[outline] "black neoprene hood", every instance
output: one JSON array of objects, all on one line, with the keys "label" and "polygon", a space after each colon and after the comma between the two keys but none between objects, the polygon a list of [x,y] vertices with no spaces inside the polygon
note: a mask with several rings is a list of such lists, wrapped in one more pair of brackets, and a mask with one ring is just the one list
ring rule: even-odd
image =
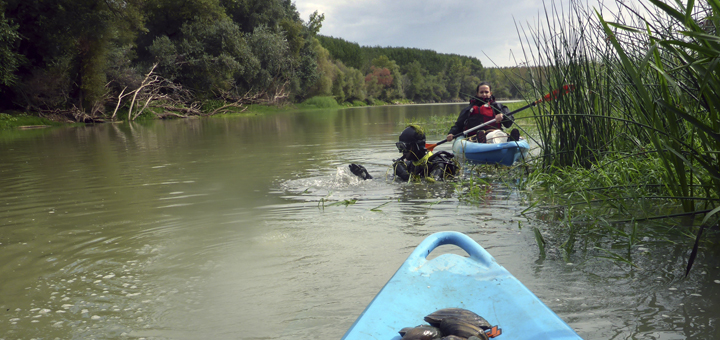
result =
[{"label": "black neoprene hood", "polygon": [[399,141],[409,143],[416,143],[421,141],[425,142],[425,135],[417,132],[413,127],[408,127],[400,134],[399,139]]}]

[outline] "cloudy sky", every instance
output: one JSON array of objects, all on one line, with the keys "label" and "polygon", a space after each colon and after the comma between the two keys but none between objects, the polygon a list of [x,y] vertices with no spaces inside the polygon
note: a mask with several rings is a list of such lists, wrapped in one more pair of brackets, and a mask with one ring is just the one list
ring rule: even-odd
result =
[{"label": "cloudy sky", "polygon": [[[320,34],[344,39],[364,46],[405,47],[434,50],[440,53],[451,53],[479,58],[485,67],[500,66],[512,66],[522,62],[522,51],[516,23],[524,28],[536,28],[539,21],[544,22],[545,16],[543,1],[537,0],[496,1],[486,0],[294,0],[303,20],[307,21],[311,13],[316,11],[326,14]],[[597,6],[597,0],[587,0],[591,6]],[[565,3],[566,9],[568,0],[556,0],[556,4]],[[615,7],[614,0],[604,1]]]}]

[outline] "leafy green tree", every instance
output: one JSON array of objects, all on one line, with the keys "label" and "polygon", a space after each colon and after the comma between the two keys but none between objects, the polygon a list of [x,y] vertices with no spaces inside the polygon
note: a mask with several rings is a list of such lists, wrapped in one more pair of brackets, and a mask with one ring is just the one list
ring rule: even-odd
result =
[{"label": "leafy green tree", "polygon": [[437,75],[431,75],[426,78],[426,83],[427,85],[425,90],[424,101],[431,102],[439,102],[446,101],[450,99],[446,86],[446,81],[444,73],[441,72]]},{"label": "leafy green tree", "polygon": [[367,93],[369,96],[383,100],[388,100],[388,90],[390,90],[399,75],[399,71],[395,77],[390,70],[394,69],[399,70],[395,62],[383,55],[372,60],[369,72],[365,77],[366,89]]},{"label": "leafy green tree", "polygon": [[279,85],[289,80],[292,76],[294,60],[290,57],[289,48],[286,40],[281,34],[275,33],[265,26],[261,26],[256,28],[252,34],[248,36],[248,43],[253,53],[259,61],[261,67],[256,77],[250,82],[262,89],[268,89],[275,85]]},{"label": "leafy green tree", "polygon": [[323,46],[330,52],[330,56],[335,60],[341,61],[345,65],[359,70],[363,67],[365,60],[363,51],[359,45],[360,44],[348,42],[342,39],[318,35],[317,38]]},{"label": "leafy green tree", "polygon": [[248,33],[254,32],[256,28],[263,26],[274,29],[280,25],[283,20],[288,20],[292,22],[296,22],[300,21],[299,14],[295,6],[291,0],[219,0],[221,5],[225,12],[234,22],[238,24],[243,32]]},{"label": "leafy green tree", "polygon": [[[18,24],[17,32],[22,38],[18,50],[22,52],[28,62],[18,69],[19,83],[14,89],[16,99],[24,101],[26,106],[35,107],[45,105],[33,98],[52,97],[56,94],[43,94],[49,87],[37,86],[49,81],[68,84],[69,93],[61,94],[67,98],[66,103],[74,105],[87,111],[96,110],[104,95],[106,80],[105,76],[108,65],[108,58],[113,49],[132,42],[137,32],[143,29],[143,19],[140,0],[129,0],[118,2],[99,0],[7,0],[6,5],[5,16]],[[58,75],[57,70],[63,71]]]},{"label": "leafy green tree", "polygon": [[350,67],[345,66],[341,61],[335,61],[335,64],[338,69],[343,75],[343,91],[345,95],[345,100],[351,102],[355,100],[365,101],[367,97],[365,90],[365,83],[363,74],[360,70]]},{"label": "leafy green tree", "polygon": [[144,7],[144,13],[147,18],[144,32],[138,38],[136,42],[138,47],[137,52],[140,61],[148,65],[154,63],[153,56],[150,54],[149,47],[154,44],[156,39],[160,37],[165,36],[174,42],[183,39],[183,27],[196,22],[203,22],[207,24],[219,20],[224,20],[227,16],[224,9],[221,5],[219,0],[185,0],[181,1],[171,0],[146,0]]},{"label": "leafy green tree", "polygon": [[419,61],[414,61],[407,66],[406,75],[408,86],[404,89],[406,89],[405,97],[417,102],[423,101],[426,97],[427,93],[427,86],[425,76],[427,72],[422,66]]},{"label": "leafy green tree", "polygon": [[308,97],[315,96],[325,96],[333,94],[339,90],[333,85],[336,77],[336,67],[332,62],[330,58],[329,51],[323,47],[317,39],[313,39],[312,46],[315,52],[316,58],[318,75],[314,84],[309,86],[307,95]]},{"label": "leafy green tree", "polygon": [[23,60],[23,56],[16,52],[16,44],[21,39],[17,31],[18,25],[14,24],[9,20],[5,18],[4,7],[4,2],[0,2],[0,25],[0,85],[9,86],[13,85],[16,81],[17,77],[14,73],[18,68]]},{"label": "leafy green tree", "polygon": [[469,100],[471,96],[476,96],[477,94],[476,90],[478,85],[482,80],[478,77],[474,75],[465,75],[462,80],[460,91],[460,97],[465,100]]},{"label": "leafy green tree", "polygon": [[182,39],[172,42],[168,36],[162,36],[156,39],[149,49],[150,53],[154,56],[158,63],[158,72],[169,79],[180,83],[184,86],[195,91],[200,97],[210,97],[214,94],[225,92],[233,92],[237,78],[252,78],[256,76],[260,68],[260,62],[255,58],[238,26],[227,18],[210,22],[197,21],[184,24],[181,30]]},{"label": "leafy green tree", "polygon": [[308,30],[311,35],[316,36],[321,28],[325,17],[324,14],[320,14],[319,15],[317,11],[315,11],[310,15],[309,20],[307,26]]},{"label": "leafy green tree", "polygon": [[[303,25],[301,20],[298,19],[293,22],[294,33],[290,34],[290,30],[285,30],[288,42],[298,65],[293,71],[293,76],[290,80],[290,89],[294,100],[299,101],[303,100],[308,97],[308,91],[320,76],[319,70],[319,59],[316,44],[321,47],[316,38],[317,31],[321,28],[324,15],[318,15],[316,10],[310,17],[308,23]],[[294,54],[295,48],[299,48],[298,53]]]},{"label": "leafy green tree", "polygon": [[402,90],[402,75],[400,71],[400,68],[394,60],[390,60],[387,56],[382,55],[372,60],[372,67],[389,70],[392,81],[388,84],[383,83],[384,87],[383,90],[382,99],[387,100],[402,98],[404,98],[404,94]]},{"label": "leafy green tree", "polygon": [[345,73],[337,69],[336,71],[336,75],[335,79],[332,83],[332,94],[338,103],[343,103],[346,99],[345,89],[346,85],[345,77]]},{"label": "leafy green tree", "polygon": [[303,31],[304,27],[301,22],[287,19],[283,19],[279,24],[283,31],[286,39],[288,43],[289,49],[293,56],[293,57],[298,58],[300,54],[301,49],[305,46],[305,38],[303,35]]},{"label": "leafy green tree", "polygon": [[446,85],[448,96],[452,99],[459,98],[463,80],[465,76],[470,73],[469,67],[464,66],[460,58],[452,58],[448,70],[447,85]]}]

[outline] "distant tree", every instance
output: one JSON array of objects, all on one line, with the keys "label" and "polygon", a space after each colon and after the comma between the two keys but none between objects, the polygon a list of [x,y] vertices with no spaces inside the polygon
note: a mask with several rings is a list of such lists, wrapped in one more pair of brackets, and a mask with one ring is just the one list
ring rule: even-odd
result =
[{"label": "distant tree", "polygon": [[400,68],[394,60],[390,60],[387,56],[381,55],[371,61],[371,67],[389,69],[392,80],[389,85],[383,83],[384,87],[382,97],[385,100],[389,100],[401,98],[404,98],[404,94],[402,90],[402,76],[400,70]]},{"label": "distant tree", "polygon": [[479,83],[484,80],[476,76],[472,75],[465,75],[461,84],[461,88],[459,94],[460,94],[460,98],[464,100],[469,101],[471,97],[477,95],[476,90]]},{"label": "distant tree", "polygon": [[374,98],[385,100],[389,99],[387,95],[386,89],[390,89],[393,84],[393,77],[389,69],[385,68],[379,68],[371,65],[371,73],[367,74],[365,77],[366,90],[368,95]]},{"label": "distant tree", "polygon": [[426,71],[418,61],[414,61],[407,66],[406,73],[408,85],[406,88],[405,97],[417,102],[425,101],[428,92],[427,87],[425,76]]},{"label": "distant tree", "polygon": [[431,75],[426,78],[427,82],[426,93],[425,91],[424,100],[430,102],[438,102],[447,101],[450,99],[449,94],[446,87],[446,81],[444,73],[442,72],[436,75]]},{"label": "distant tree", "polygon": [[341,61],[334,61],[338,71],[342,75],[342,79],[337,81],[342,81],[341,85],[344,96],[344,100],[351,102],[355,100],[365,101],[367,95],[365,89],[365,79],[361,72],[354,68],[345,66]]},{"label": "distant tree", "polygon": [[366,76],[366,82],[368,78],[375,78],[379,84],[386,88],[391,86],[393,83],[393,77],[389,69],[385,68],[377,68],[374,66],[372,66],[371,69],[372,72]]},{"label": "distant tree", "polygon": [[455,99],[460,97],[459,93],[461,89],[463,80],[466,75],[470,73],[469,67],[463,65],[462,61],[458,58],[452,58],[448,70],[447,84],[446,86],[448,95],[451,99]]},{"label": "distant tree", "polygon": [[363,51],[357,43],[348,42],[342,39],[318,35],[317,37],[321,44],[330,52],[330,56],[335,60],[339,60],[345,65],[360,70],[363,66],[365,62]]},{"label": "distant tree", "polygon": [[[317,73],[318,75],[314,83],[309,86],[307,90],[306,97],[331,95],[336,89],[334,89],[334,82],[336,78],[336,67],[331,60],[329,51],[323,47],[317,39],[314,39],[312,43],[312,48],[314,49],[316,57]],[[344,93],[341,98],[344,100]],[[337,85],[341,87],[342,89],[342,85]]]}]

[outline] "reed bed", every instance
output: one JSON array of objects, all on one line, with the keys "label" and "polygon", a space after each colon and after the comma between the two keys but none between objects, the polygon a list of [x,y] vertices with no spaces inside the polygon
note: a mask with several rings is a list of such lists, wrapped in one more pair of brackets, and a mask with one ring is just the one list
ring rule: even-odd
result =
[{"label": "reed bed", "polygon": [[705,228],[717,229],[720,206],[720,37],[717,28],[720,23],[720,0],[692,1],[681,3],[647,0],[634,7],[613,1],[594,9],[580,1],[571,0],[565,8],[555,2],[546,3],[544,17],[536,27],[518,27],[523,44],[523,51],[530,73],[526,81],[532,90],[526,97],[534,98],[567,84],[574,84],[575,90],[556,100],[539,106],[533,111],[542,152],[536,170],[527,183],[527,188],[546,193],[538,207],[562,206],[566,212],[573,210],[576,221],[595,221],[586,225],[589,229],[600,225],[616,237],[627,234],[637,221],[669,221],[688,235],[695,235],[696,244]]}]

